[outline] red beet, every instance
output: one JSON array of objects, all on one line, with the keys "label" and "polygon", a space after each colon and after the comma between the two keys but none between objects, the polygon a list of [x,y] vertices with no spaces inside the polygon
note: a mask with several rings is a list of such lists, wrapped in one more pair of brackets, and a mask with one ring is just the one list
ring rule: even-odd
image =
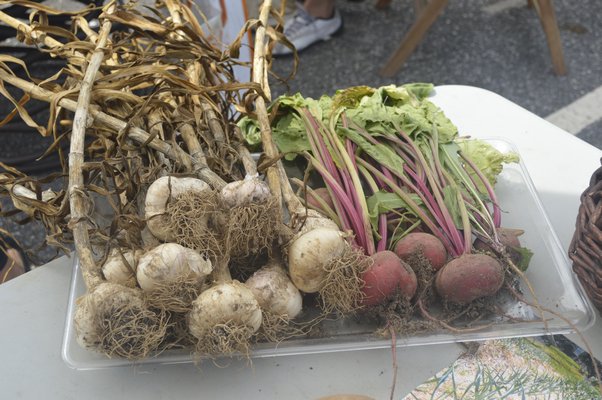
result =
[{"label": "red beet", "polygon": [[402,260],[406,260],[413,254],[420,250],[422,251],[425,257],[431,264],[434,269],[437,270],[441,269],[447,260],[447,252],[441,241],[435,236],[429,233],[415,232],[409,234],[397,242],[394,251]]},{"label": "red beet", "polygon": [[[518,229],[500,227],[496,229],[500,243],[506,247],[506,251],[512,261],[516,265],[521,265],[521,261],[524,256],[520,251],[521,247],[521,244],[518,237],[522,235],[525,231]],[[492,252],[491,246],[479,239],[476,239],[473,244],[473,249]]]},{"label": "red beet", "polygon": [[390,251],[381,251],[372,256],[373,262],[372,266],[363,274],[364,287],[362,289],[364,296],[361,306],[373,306],[382,303],[395,294],[398,289],[406,299],[411,299],[415,293],[417,288],[417,280],[413,270],[394,253]]},{"label": "red beet", "polygon": [[485,254],[466,254],[452,260],[448,263],[437,273],[435,281],[435,287],[440,296],[444,299],[453,303],[460,304],[465,304],[482,297],[490,296],[494,294],[502,287],[504,280],[504,269],[500,262],[492,257]]}]

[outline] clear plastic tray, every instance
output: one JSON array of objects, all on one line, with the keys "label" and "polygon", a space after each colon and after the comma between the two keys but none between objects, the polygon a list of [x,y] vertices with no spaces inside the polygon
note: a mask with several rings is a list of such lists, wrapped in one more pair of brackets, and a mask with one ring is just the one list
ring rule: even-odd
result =
[{"label": "clear plastic tray", "polygon": [[[525,336],[567,333],[572,332],[574,327],[584,330],[594,324],[595,314],[580,285],[572,273],[569,262],[545,212],[541,202],[522,162],[517,164],[506,165],[496,184],[496,190],[503,212],[503,226],[525,229],[525,234],[520,238],[523,245],[531,249],[534,253],[527,275],[533,287],[540,304],[561,314],[564,320],[546,312],[547,326],[541,321],[525,322],[511,322],[507,320],[490,320],[493,324],[488,328],[470,333],[453,334],[448,331],[438,331],[397,338],[398,347]],[[326,322],[321,328],[321,338],[305,338],[285,341],[278,344],[266,344],[255,347],[251,354],[252,358],[384,348],[392,346],[390,340],[374,335],[374,326],[360,321],[341,320]],[[78,369],[96,369],[128,365],[132,362],[122,359],[111,359],[80,347],[76,342],[73,321],[74,305],[77,298],[86,292],[76,259],[74,266],[67,313],[62,351],[63,360],[71,367]],[[189,351],[177,350],[136,362],[138,364],[169,364],[194,362]],[[515,301],[506,301],[500,306],[517,319],[526,320],[533,319],[533,311],[529,306]],[[506,141],[498,139],[486,140],[502,152],[517,151],[514,146]],[[526,286],[522,291],[529,297]]]}]

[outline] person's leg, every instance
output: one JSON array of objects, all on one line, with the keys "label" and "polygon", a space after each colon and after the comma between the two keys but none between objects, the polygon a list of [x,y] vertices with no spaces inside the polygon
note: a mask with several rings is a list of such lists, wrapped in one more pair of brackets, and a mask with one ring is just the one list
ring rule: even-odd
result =
[{"label": "person's leg", "polygon": [[305,0],[303,6],[310,15],[315,18],[327,19],[332,17],[334,13],[335,1],[333,0]]},{"label": "person's leg", "polygon": [[[299,7],[291,19],[286,22],[284,29],[284,34],[287,38],[295,47],[299,51],[304,49],[317,42],[327,40],[342,27],[342,19],[335,7],[335,0],[305,0]],[[292,50],[287,47],[282,45],[277,45],[273,51],[273,55],[280,55],[291,54]]]}]

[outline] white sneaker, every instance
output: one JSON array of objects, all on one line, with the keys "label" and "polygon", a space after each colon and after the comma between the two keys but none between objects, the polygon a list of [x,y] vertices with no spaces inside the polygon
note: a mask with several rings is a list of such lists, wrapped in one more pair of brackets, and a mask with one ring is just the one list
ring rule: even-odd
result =
[{"label": "white sneaker", "polygon": [[[334,15],[328,19],[316,18],[307,13],[307,12],[301,5],[296,11],[291,19],[288,20],[285,24],[283,33],[299,52],[300,51],[319,41],[326,41],[342,27],[342,19],[340,14],[336,8],[334,11]],[[292,50],[281,44],[277,44],[273,50],[273,54],[278,56],[292,54]]]}]

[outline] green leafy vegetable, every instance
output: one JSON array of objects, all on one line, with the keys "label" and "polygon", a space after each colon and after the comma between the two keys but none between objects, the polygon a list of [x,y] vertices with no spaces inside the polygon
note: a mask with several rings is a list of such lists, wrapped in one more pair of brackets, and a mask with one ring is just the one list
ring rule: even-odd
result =
[{"label": "green leafy vegetable", "polygon": [[261,135],[257,120],[249,118],[245,116],[246,117],[241,118],[237,124],[241,131],[251,151],[256,151],[260,149],[261,141]]},{"label": "green leafy vegetable", "polygon": [[[376,232],[378,229],[378,218],[380,214],[387,213],[393,211],[397,212],[401,209],[408,209],[408,206],[397,194],[389,192],[380,191],[373,194],[367,198],[368,211],[372,227]],[[417,205],[423,205],[420,197],[414,194],[408,194]],[[414,215],[414,219],[418,219]]]},{"label": "green leafy vegetable", "polygon": [[372,144],[358,133],[352,130],[344,128],[340,128],[338,132],[349,139],[360,147],[364,151],[382,165],[386,165],[391,169],[402,172],[404,162],[402,158],[397,155],[391,148],[381,143]]},{"label": "green leafy vegetable", "polygon": [[517,266],[522,272],[526,271],[529,265],[530,261],[533,256],[533,252],[529,249],[525,247],[513,247],[512,249],[517,252],[520,256]]},{"label": "green leafy vegetable", "polygon": [[458,187],[454,185],[449,185],[444,187],[442,191],[444,196],[443,201],[450,213],[455,227],[462,230],[462,221],[460,211],[460,206],[458,202],[457,191],[458,193]]},{"label": "green leafy vegetable", "polygon": [[496,182],[496,178],[502,171],[504,163],[515,163],[519,161],[519,158],[517,154],[512,152],[508,153],[502,153],[486,142],[478,139],[458,139],[457,143],[464,156],[472,160],[493,186]]},{"label": "green leafy vegetable", "polygon": [[[273,122],[273,137],[281,152],[287,154],[286,159],[293,159],[296,153],[300,153],[309,149],[309,145],[302,121],[294,110],[307,108],[315,118],[327,125],[330,118],[344,111],[351,124],[368,131],[372,135],[386,135],[401,129],[419,142],[422,135],[430,135],[434,126],[437,131],[440,143],[451,142],[457,135],[457,129],[438,107],[425,98],[431,93],[433,85],[424,83],[415,83],[401,86],[391,85],[376,89],[365,86],[359,86],[337,91],[333,97],[323,96],[318,100],[304,97],[298,93],[291,96],[282,96],[277,99],[278,112]],[[259,127],[246,117],[238,123],[245,137],[250,146],[257,146],[260,141]]]},{"label": "green leafy vegetable", "polygon": [[424,83],[419,82],[415,83],[404,84],[402,87],[410,92],[420,100],[421,100],[429,96],[433,92],[434,85],[430,83]]},{"label": "green leafy vegetable", "polygon": [[275,142],[280,151],[285,154],[285,159],[290,160],[294,159],[297,154],[311,149],[308,139],[305,126],[299,115],[293,113],[289,113],[280,118],[272,130]]}]

